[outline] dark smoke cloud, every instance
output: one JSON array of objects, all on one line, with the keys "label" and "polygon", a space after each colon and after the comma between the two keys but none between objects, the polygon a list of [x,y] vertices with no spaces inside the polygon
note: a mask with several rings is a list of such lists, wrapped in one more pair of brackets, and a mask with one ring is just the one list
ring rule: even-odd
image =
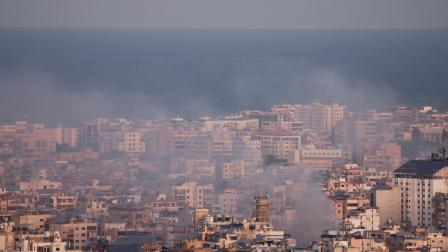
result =
[{"label": "dark smoke cloud", "polygon": [[386,109],[401,103],[411,105],[432,104],[444,108],[448,107],[444,95],[448,90],[448,31],[357,31],[186,31],[124,30],[20,30],[0,30],[0,121],[11,121],[20,119],[22,113],[26,113],[29,119],[53,123],[64,122],[71,124],[96,116],[137,117],[155,117],[213,115],[233,112],[242,109],[268,109],[272,104],[285,103],[307,103],[315,100],[340,102],[357,109],[373,107]]},{"label": "dark smoke cloud", "polygon": [[[180,114],[190,116],[231,112],[231,108],[238,109],[252,108],[256,110],[261,103],[265,109],[271,104],[286,102],[309,102],[315,99],[327,102],[334,101],[344,103],[356,108],[365,108],[381,104],[382,108],[395,105],[396,98],[391,90],[377,88],[367,85],[353,86],[342,76],[331,70],[301,70],[294,73],[284,73],[277,81],[283,83],[278,88],[266,86],[263,82],[262,73],[246,72],[239,72],[228,83],[228,88],[232,91],[223,94],[231,97],[216,97],[227,101],[213,100],[213,95],[198,92],[187,99],[179,101],[175,97],[184,95],[175,91],[167,96],[130,90],[115,91],[111,90],[70,90],[61,87],[52,74],[22,70],[12,73],[7,73],[0,77],[0,83],[7,83],[0,94],[0,99],[6,103],[0,109],[0,114],[3,120],[11,120],[24,118],[36,121],[42,120],[52,123],[57,122],[74,123],[96,117],[157,118],[164,118]],[[288,67],[288,63],[283,62],[281,66],[272,67],[265,67],[264,71],[272,71],[276,68]]]}]

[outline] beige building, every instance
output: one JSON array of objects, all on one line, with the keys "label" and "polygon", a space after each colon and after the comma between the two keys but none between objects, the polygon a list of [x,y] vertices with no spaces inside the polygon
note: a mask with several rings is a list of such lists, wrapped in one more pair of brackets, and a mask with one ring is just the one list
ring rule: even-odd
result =
[{"label": "beige building", "polygon": [[29,129],[25,132],[17,133],[16,136],[15,148],[15,152],[24,154],[33,155],[47,155],[56,152],[56,145],[55,130],[53,129],[46,128],[42,127],[36,127],[32,129]]},{"label": "beige building", "polygon": [[390,222],[393,224],[401,224],[401,203],[399,199],[401,199],[401,191],[400,187],[392,187],[384,186],[376,188],[372,191],[371,198],[372,206],[376,207],[378,210],[380,218],[380,224],[383,226]]},{"label": "beige building", "polygon": [[169,166],[170,168],[170,173],[178,173],[182,174],[185,173],[190,175],[199,176],[215,176],[215,164],[211,160],[205,159],[195,159],[179,158],[175,158],[170,160]]},{"label": "beige building", "polygon": [[221,178],[224,179],[243,178],[245,175],[245,165],[243,160],[233,160],[226,162],[222,163],[221,168]]},{"label": "beige building", "polygon": [[264,129],[281,129],[289,131],[297,132],[301,132],[302,131],[304,127],[302,122],[298,121],[275,121],[265,120],[267,121],[262,121],[262,123],[261,127]]},{"label": "beige building", "polygon": [[232,132],[228,130],[224,129],[220,129],[211,133],[212,143],[212,156],[215,158],[224,158],[231,157],[233,153],[234,140],[235,134]]},{"label": "beige building", "polygon": [[59,191],[58,192],[54,192],[51,198],[52,198],[53,202],[53,208],[58,209],[71,209],[76,208],[77,199],[75,195],[71,193],[67,192]]},{"label": "beige building", "polygon": [[142,133],[138,131],[124,131],[121,136],[121,140],[118,144],[118,150],[128,153],[144,153],[145,151],[145,143],[142,136]]},{"label": "beige building", "polygon": [[185,182],[185,183],[172,187],[173,196],[175,200],[184,205],[194,208],[201,208],[212,209],[214,201],[214,189],[213,185],[209,184],[200,184],[196,182]]},{"label": "beige building", "polygon": [[26,182],[20,182],[19,187],[20,191],[33,191],[49,189],[61,189],[62,187],[62,183],[57,181],[52,181],[45,179],[36,179]]},{"label": "beige building", "polygon": [[226,188],[221,192],[217,194],[217,202],[218,206],[217,206],[220,213],[227,215],[233,215],[236,213],[238,201],[238,192],[236,189],[230,188]]},{"label": "beige building", "polygon": [[300,149],[295,151],[294,156],[294,163],[301,164],[301,165],[315,169],[329,169],[336,165],[340,163],[343,157],[343,152],[341,149],[333,148],[316,148],[312,145],[307,145]]},{"label": "beige building", "polygon": [[55,216],[51,214],[25,214],[19,216],[18,219],[17,223],[23,225],[25,225],[32,230],[39,230],[43,231],[48,220]]},{"label": "beige building", "polygon": [[67,244],[67,249],[73,249],[77,250],[84,249],[90,246],[94,246],[97,241],[97,229],[98,225],[96,222],[92,222],[87,219],[84,219],[73,216],[64,216],[60,215],[62,216],[57,216],[50,220],[49,227],[50,232],[59,232],[61,236],[63,242]]},{"label": "beige building", "polygon": [[212,154],[212,140],[208,133],[202,132],[196,129],[180,129],[178,130],[173,130],[170,134],[168,140],[168,155],[173,155],[191,158],[210,158]]},{"label": "beige building", "polygon": [[330,133],[337,122],[343,120],[347,111],[346,106],[335,103],[327,104],[323,104],[316,102],[310,104],[280,105],[274,106],[272,109],[273,112],[278,115],[280,121],[291,121],[302,122],[304,128],[312,129],[318,132],[325,133]]},{"label": "beige building", "polygon": [[55,128],[55,135],[56,143],[59,145],[66,144],[71,147],[73,147],[73,148],[78,146],[78,129],[76,128],[69,128],[57,127],[59,128]]},{"label": "beige building", "polygon": [[234,141],[233,154],[233,158],[240,159],[244,161],[245,167],[248,170],[256,170],[260,168],[262,164],[262,160],[261,141],[256,139],[253,139],[252,136],[242,136]]},{"label": "beige building", "polygon": [[295,133],[289,131],[279,130],[266,130],[266,129],[256,133],[255,136],[261,143],[261,151],[263,156],[271,156],[279,160],[284,160],[288,162],[294,162],[294,152],[300,148],[301,140],[300,136]]},{"label": "beige building", "polygon": [[392,171],[399,167],[402,161],[401,148],[399,144],[392,142],[382,144],[377,150],[370,150],[364,153],[362,163],[364,167],[371,169],[386,171]]}]

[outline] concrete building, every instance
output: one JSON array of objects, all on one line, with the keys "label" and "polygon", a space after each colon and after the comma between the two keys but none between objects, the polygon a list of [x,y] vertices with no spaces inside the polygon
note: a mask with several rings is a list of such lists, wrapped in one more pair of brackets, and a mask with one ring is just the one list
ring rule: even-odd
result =
[{"label": "concrete building", "polygon": [[82,250],[80,249],[87,250],[91,247],[95,245],[97,241],[98,228],[98,224],[87,219],[85,219],[68,214],[62,214],[55,217],[49,221],[49,228],[50,232],[57,232],[61,235],[62,241],[66,243],[66,247],[69,249]]},{"label": "concrete building", "polygon": [[138,131],[123,131],[121,135],[121,140],[118,144],[118,150],[128,153],[140,153],[140,154],[145,152],[145,143],[142,136],[142,133]]},{"label": "concrete building", "polygon": [[13,135],[9,135],[1,136],[0,134],[0,153],[7,154],[13,154],[15,150],[15,140]]},{"label": "concrete building", "polygon": [[401,188],[401,210],[402,222],[410,224],[414,226],[424,226],[428,227],[432,226],[432,218],[433,210],[431,204],[433,197],[438,193],[448,193],[448,160],[413,160],[406,163],[394,171],[394,185]]},{"label": "concrete building", "polygon": [[269,222],[269,217],[270,213],[269,212],[270,208],[270,204],[269,197],[266,195],[258,195],[254,197],[254,204],[255,206],[252,215],[253,220],[257,222]]},{"label": "concrete building", "polygon": [[289,105],[280,105],[272,107],[272,111],[277,114],[280,118],[280,120],[302,122],[304,127],[305,128],[312,129],[318,132],[323,133],[331,133],[333,129],[337,122],[343,120],[347,111],[346,106],[335,103],[327,104],[323,104],[318,102],[314,102],[314,103],[302,105],[303,104]]},{"label": "concrete building", "polygon": [[335,126],[335,144],[353,144],[358,141],[368,138],[375,138],[380,133],[380,129],[378,121],[374,120],[344,120],[338,122]]},{"label": "concrete building", "polygon": [[26,214],[18,216],[18,219],[17,223],[22,225],[26,225],[31,230],[37,230],[44,231],[45,229],[45,224],[55,215],[49,214]]},{"label": "concrete building", "polygon": [[33,179],[33,180],[26,182],[20,182],[19,187],[20,191],[34,191],[50,189],[61,189],[62,187],[62,183],[57,181],[52,181],[45,179]]},{"label": "concrete building", "polygon": [[79,139],[78,132],[78,128],[70,128],[59,127],[55,128],[55,137],[57,145],[61,145],[65,144],[73,148],[78,146],[78,137]]},{"label": "concrete building", "polygon": [[213,185],[209,184],[200,184],[196,182],[186,182],[179,185],[172,187],[173,196],[175,200],[184,205],[189,207],[196,208],[212,209],[214,201],[214,189]]},{"label": "concrete building", "polygon": [[16,243],[14,251],[19,252],[65,252],[67,243],[62,241],[59,231],[54,232],[36,233],[24,233],[16,235]]},{"label": "concrete building", "polygon": [[176,174],[185,174],[197,176],[215,176],[215,164],[213,161],[206,159],[195,159],[179,158],[171,159],[169,163],[170,173]]},{"label": "concrete building", "polygon": [[294,152],[300,148],[301,141],[301,137],[296,133],[288,131],[280,130],[262,130],[255,134],[256,139],[261,140],[261,151],[263,156],[269,156],[279,160],[283,160],[291,163],[294,162]]},{"label": "concrete building", "polygon": [[243,160],[231,160],[233,161],[223,162],[221,165],[221,169],[220,174],[222,179],[224,179],[243,178],[245,175],[245,165]]},{"label": "concrete building", "polygon": [[205,120],[201,123],[203,123],[203,129],[206,131],[210,131],[208,132],[214,131],[218,128],[223,128],[234,131],[237,130],[245,130],[256,131],[259,127],[259,120],[255,118],[244,118],[241,116],[229,116],[227,117],[222,118],[224,119],[212,120]]},{"label": "concrete building", "polygon": [[356,212],[351,212],[344,221],[344,225],[349,229],[356,229],[375,230],[379,230],[380,224],[380,218],[378,213],[376,209],[372,208],[368,208],[370,209],[363,209]]},{"label": "concrete building", "polygon": [[448,235],[448,194],[440,193],[438,193],[433,197],[432,202],[433,214],[432,218],[433,226],[435,229]]},{"label": "concrete building", "polygon": [[79,130],[79,144],[81,148],[92,148],[92,149],[97,151],[99,150],[100,140],[100,135],[102,131],[106,126],[106,124],[108,120],[106,119],[99,118],[99,119],[90,120],[85,122],[80,125]]},{"label": "concrete building", "polygon": [[47,155],[56,152],[56,144],[55,131],[54,129],[44,128],[44,126],[39,127],[35,126],[37,127],[27,129],[25,132],[16,133],[15,138],[15,152],[18,153],[30,155],[40,155],[38,156]]},{"label": "concrete building", "polygon": [[336,148],[324,148],[326,149],[320,148],[321,149],[316,148],[312,145],[307,145],[295,151],[294,160],[295,163],[300,164],[304,166],[320,170],[325,169],[329,169],[338,164],[342,161],[343,155],[343,150]]},{"label": "concrete building", "polygon": [[150,218],[149,211],[146,210],[144,206],[137,205],[133,204],[125,204],[121,205],[115,205],[109,206],[108,213],[109,218],[114,222],[122,222],[126,223],[129,228],[136,228],[141,227],[149,222]]},{"label": "concrete building", "polygon": [[238,201],[238,192],[236,189],[230,188],[226,188],[221,192],[217,194],[217,204],[218,212],[219,212],[226,215],[235,215],[236,213]]},{"label": "concrete building", "polygon": [[362,163],[364,167],[369,168],[373,168],[378,170],[393,171],[401,165],[402,159],[401,150],[401,146],[394,142],[388,142],[381,145],[378,149],[374,150],[364,153]]},{"label": "concrete building", "polygon": [[256,170],[260,168],[262,164],[262,160],[261,141],[252,138],[252,136],[242,136],[234,141],[233,152],[232,156],[236,159],[240,159],[244,161],[245,166],[247,170]]},{"label": "concrete building", "polygon": [[62,191],[58,191],[53,193],[52,198],[51,196],[53,203],[53,208],[62,210],[65,209],[72,209],[76,208],[77,200],[76,195],[72,193]]},{"label": "concrete building", "polygon": [[439,125],[431,125],[426,124],[422,125],[417,125],[413,127],[413,139],[418,140],[426,142],[437,143],[439,144],[448,142],[448,127],[446,124],[445,126]]},{"label": "concrete building", "polygon": [[371,197],[371,201],[372,207],[377,208],[379,213],[380,223],[383,226],[390,223],[395,224],[401,224],[401,203],[399,199],[401,198],[401,191],[400,187],[381,186],[376,188],[372,192]]}]

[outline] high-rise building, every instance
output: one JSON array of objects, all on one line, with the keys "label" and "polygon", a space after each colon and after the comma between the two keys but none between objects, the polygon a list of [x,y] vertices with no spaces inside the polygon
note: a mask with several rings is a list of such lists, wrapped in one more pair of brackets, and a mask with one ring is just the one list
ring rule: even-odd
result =
[{"label": "high-rise building", "polygon": [[432,226],[432,213],[433,215],[432,200],[437,193],[448,193],[448,160],[438,160],[413,160],[406,163],[394,171],[394,185],[401,188],[401,210],[402,222],[415,226]]},{"label": "high-rise building", "polygon": [[448,234],[448,194],[438,193],[433,198],[432,202],[433,214],[433,220],[432,218],[434,228],[438,231]]},{"label": "high-rise building", "polygon": [[328,104],[324,104],[317,102],[309,104],[282,105],[274,106],[271,110],[276,114],[277,114],[280,121],[292,121],[301,122],[304,128],[312,129],[318,132],[323,133],[331,133],[333,128],[336,124],[338,122],[344,119],[347,110],[346,106],[335,103]]},{"label": "high-rise building", "polygon": [[100,142],[100,134],[102,129],[105,125],[106,120],[108,119],[94,119],[96,120],[92,120],[82,123],[79,129],[79,143],[81,148],[91,148],[97,151],[99,150]]},{"label": "high-rise building", "polygon": [[78,143],[78,129],[76,128],[70,128],[59,127],[55,128],[55,133],[56,143],[59,145],[65,144],[71,147],[77,147]]}]

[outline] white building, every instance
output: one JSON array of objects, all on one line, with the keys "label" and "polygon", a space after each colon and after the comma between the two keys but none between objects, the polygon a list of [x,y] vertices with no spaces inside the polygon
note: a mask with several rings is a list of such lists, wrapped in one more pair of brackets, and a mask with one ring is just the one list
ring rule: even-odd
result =
[{"label": "white building", "polygon": [[63,242],[60,235],[58,231],[53,232],[46,232],[42,234],[19,234],[16,238],[16,250],[14,251],[21,252],[38,252],[42,251],[49,252],[65,252],[66,242]]},{"label": "white building", "polygon": [[365,209],[361,211],[353,213],[350,213],[348,217],[345,220],[344,224],[349,227],[353,229],[377,230],[379,230],[380,222],[380,217],[377,211],[377,209],[371,208],[367,209]]},{"label": "white building", "polygon": [[400,187],[401,191],[401,208],[402,222],[404,222],[416,226],[426,226],[428,227],[432,225],[432,214],[431,201],[436,193],[448,193],[448,160],[413,160],[406,163],[396,170],[394,172],[394,185]]}]

